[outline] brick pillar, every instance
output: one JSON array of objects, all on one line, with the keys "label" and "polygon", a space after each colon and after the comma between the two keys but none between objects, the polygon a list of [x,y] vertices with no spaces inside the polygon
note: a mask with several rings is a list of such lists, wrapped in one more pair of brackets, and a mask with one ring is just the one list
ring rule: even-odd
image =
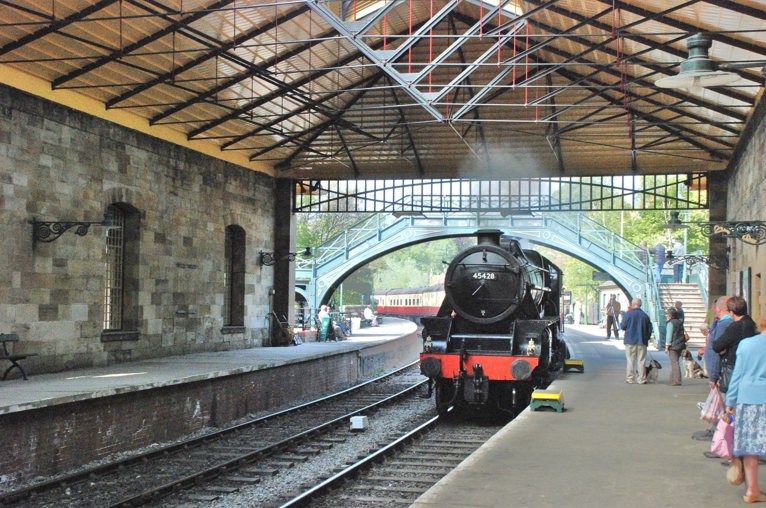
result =
[{"label": "brick pillar", "polygon": [[[707,186],[709,206],[709,221],[727,221],[727,199],[728,177],[725,171],[707,172]],[[709,273],[708,293],[710,301],[727,293],[727,272],[710,268]],[[727,249],[727,240],[719,236],[709,238],[709,256],[724,259],[731,263]]]},{"label": "brick pillar", "polygon": [[[281,257],[290,252],[295,252],[295,216],[292,209],[294,182],[289,179],[278,179],[276,183],[275,204],[275,222],[274,226],[275,236],[275,253]],[[281,321],[286,320],[291,325],[294,321],[294,302],[295,274],[293,262],[283,259],[274,264],[273,310]],[[288,346],[272,326],[271,341],[271,346]]]}]

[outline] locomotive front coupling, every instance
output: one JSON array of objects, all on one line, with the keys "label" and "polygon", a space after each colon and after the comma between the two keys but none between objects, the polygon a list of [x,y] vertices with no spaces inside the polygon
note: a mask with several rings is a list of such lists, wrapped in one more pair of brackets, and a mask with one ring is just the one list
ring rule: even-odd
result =
[{"label": "locomotive front coupling", "polygon": [[469,403],[486,403],[489,397],[489,379],[484,373],[482,365],[478,363],[472,365],[473,375],[470,381],[463,383],[464,396],[464,400]]}]

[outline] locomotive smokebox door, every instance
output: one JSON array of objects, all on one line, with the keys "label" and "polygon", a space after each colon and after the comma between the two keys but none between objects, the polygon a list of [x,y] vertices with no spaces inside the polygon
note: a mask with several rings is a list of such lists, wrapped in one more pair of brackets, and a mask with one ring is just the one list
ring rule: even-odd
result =
[{"label": "locomotive smokebox door", "polygon": [[499,245],[500,231],[482,229],[479,233],[479,244],[469,248],[457,255],[448,267],[445,279],[445,296],[450,305],[461,318],[477,324],[490,324],[499,322],[513,315],[522,301],[526,287],[521,262]]}]

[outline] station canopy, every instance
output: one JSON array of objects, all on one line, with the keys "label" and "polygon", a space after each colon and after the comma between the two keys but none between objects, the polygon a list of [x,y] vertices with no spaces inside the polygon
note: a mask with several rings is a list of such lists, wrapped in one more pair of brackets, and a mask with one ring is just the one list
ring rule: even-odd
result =
[{"label": "station canopy", "polygon": [[626,174],[678,174],[726,170],[751,117],[760,111],[766,53],[766,14],[763,1],[469,0],[283,0],[22,0],[0,2],[0,82],[192,149],[277,177],[301,179],[463,178],[556,177]]}]

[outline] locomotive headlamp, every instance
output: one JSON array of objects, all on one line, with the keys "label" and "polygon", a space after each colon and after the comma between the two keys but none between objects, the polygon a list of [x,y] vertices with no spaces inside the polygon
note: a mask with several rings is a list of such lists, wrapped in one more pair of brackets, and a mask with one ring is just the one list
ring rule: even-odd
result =
[{"label": "locomotive headlamp", "polygon": [[421,361],[420,366],[421,373],[425,376],[429,378],[434,378],[438,377],[441,373],[441,362],[438,358],[430,357],[426,357]]},{"label": "locomotive headlamp", "polygon": [[525,380],[529,378],[531,374],[532,370],[531,364],[527,360],[517,359],[512,363],[511,368],[511,373],[514,378],[518,380]]}]

